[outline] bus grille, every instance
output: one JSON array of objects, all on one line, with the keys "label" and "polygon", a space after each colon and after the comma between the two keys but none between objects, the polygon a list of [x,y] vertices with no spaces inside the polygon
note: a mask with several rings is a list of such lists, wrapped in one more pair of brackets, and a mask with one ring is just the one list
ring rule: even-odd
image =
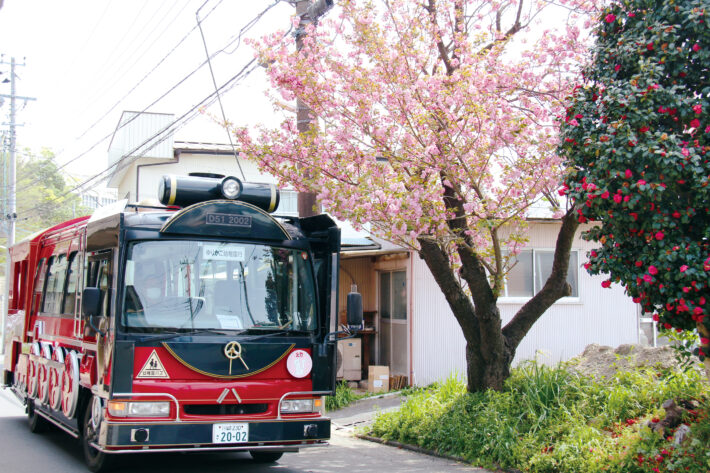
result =
[{"label": "bus grille", "polygon": [[256,414],[265,413],[268,409],[268,404],[264,403],[259,403],[257,404],[188,404],[183,406],[185,414],[192,415],[212,416],[227,415],[235,415]]}]

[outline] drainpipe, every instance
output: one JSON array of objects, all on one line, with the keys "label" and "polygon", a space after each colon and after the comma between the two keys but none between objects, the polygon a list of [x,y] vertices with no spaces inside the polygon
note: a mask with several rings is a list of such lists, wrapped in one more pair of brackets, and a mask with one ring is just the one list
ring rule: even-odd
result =
[{"label": "drainpipe", "polygon": [[408,316],[409,325],[409,385],[414,387],[414,372],[413,368],[414,364],[413,355],[413,345],[414,341],[413,336],[413,324],[414,320],[413,303],[413,262],[414,258],[411,252],[408,253],[409,259],[409,287],[408,293],[409,317]]}]

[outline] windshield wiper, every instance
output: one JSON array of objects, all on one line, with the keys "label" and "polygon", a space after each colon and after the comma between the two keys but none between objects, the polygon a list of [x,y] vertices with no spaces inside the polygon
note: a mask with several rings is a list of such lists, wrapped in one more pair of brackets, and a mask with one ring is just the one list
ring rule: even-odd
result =
[{"label": "windshield wiper", "polygon": [[[231,333],[226,331],[216,329],[208,328],[198,328],[200,329],[195,329],[185,332],[174,332],[164,333],[142,338],[143,339],[138,340],[139,342],[150,341],[159,341],[166,340],[183,336],[190,336],[202,333],[212,333],[222,335],[228,335]],[[238,334],[243,332],[239,332]]]}]

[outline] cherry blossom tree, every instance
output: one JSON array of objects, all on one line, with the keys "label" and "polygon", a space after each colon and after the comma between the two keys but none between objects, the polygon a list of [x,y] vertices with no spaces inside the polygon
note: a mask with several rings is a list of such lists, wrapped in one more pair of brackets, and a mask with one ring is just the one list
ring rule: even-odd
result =
[{"label": "cherry blossom tree", "polygon": [[[571,244],[579,223],[577,213],[556,203],[563,161],[556,151],[558,140],[556,117],[564,114],[561,100],[571,92],[585,48],[584,22],[596,2],[581,0],[505,0],[385,0],[381,1],[345,0],[339,3],[340,15],[308,26],[301,50],[283,43],[280,31],[255,43],[262,64],[267,64],[276,102],[298,99],[309,106],[321,125],[299,135],[294,119],[286,119],[279,129],[235,130],[244,154],[254,157],[264,170],[303,191],[316,192],[319,202],[331,213],[358,226],[370,224],[373,232],[416,251],[423,258],[439,286],[465,336],[468,390],[501,389],[520,341],[548,307],[571,291],[566,281]],[[526,217],[532,206],[542,203],[554,206],[561,223],[552,272],[544,287],[504,326],[496,302],[504,288],[505,277],[526,239]]]},{"label": "cherry blossom tree", "polygon": [[[622,0],[611,5],[601,16],[595,32],[598,40],[593,51],[593,60],[586,72],[587,82],[576,90],[563,127],[564,150],[573,168],[566,182],[567,192],[579,205],[579,218],[600,222],[584,237],[602,245],[591,254],[588,268],[591,273],[610,275],[602,286],[617,282],[663,326],[683,330],[697,328],[701,335],[701,348],[696,352],[702,359],[710,353],[710,195],[710,114],[710,34],[707,2],[680,0],[668,3],[651,0]],[[710,377],[710,362],[705,362]]]}]

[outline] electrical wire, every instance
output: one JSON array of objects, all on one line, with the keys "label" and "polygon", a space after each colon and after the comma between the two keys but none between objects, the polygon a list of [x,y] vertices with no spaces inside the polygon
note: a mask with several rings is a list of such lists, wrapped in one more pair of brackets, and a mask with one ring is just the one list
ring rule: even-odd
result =
[{"label": "electrical wire", "polygon": [[[186,33],[168,53],[162,57],[152,69],[147,73],[125,94],[107,111],[100,117],[86,130],[76,139],[81,139],[116,108],[119,105],[149,77],[154,73],[156,69],[162,65],[188,38],[193,33],[197,27],[195,26]],[[212,8],[205,17],[206,18],[218,7],[221,2],[220,2]]]},{"label": "electrical wire", "polygon": [[[202,5],[196,12],[196,18],[203,44],[214,88],[217,93],[217,97],[221,112],[224,125],[228,123],[220,95],[217,91],[217,85],[211,60],[206,41],[202,27],[202,22],[200,19],[199,15]],[[238,48],[241,43],[241,38],[242,34],[256,24],[261,17],[282,0],[277,0],[264,10],[253,20],[242,28],[237,36],[238,44],[235,49]],[[244,181],[246,181],[245,175],[238,157],[238,154],[231,135],[228,129],[226,129],[230,145],[233,151],[234,157]]]},{"label": "electrical wire", "polygon": [[[212,104],[220,92],[228,92],[238,83],[237,79],[244,79],[257,68],[256,59],[251,59],[238,73],[233,76],[214,92],[211,93],[201,101],[161,130],[150,137],[124,155],[115,163],[104,170],[85,180],[76,186],[57,196],[53,199],[28,209],[22,210],[23,213],[28,213],[42,208],[60,200],[73,192],[81,190],[90,184],[97,185],[114,173],[121,171],[137,160],[145,156],[145,154],[167,139],[199,114],[199,109]],[[133,156],[134,152],[143,149],[141,154]],[[89,185],[88,189],[94,187]]]},{"label": "electrical wire", "polygon": [[[58,167],[57,170],[61,170],[70,164],[85,156],[108,139],[115,135],[116,132],[131,123],[148,110],[162,100],[168,95],[198,72],[208,61],[204,61],[186,76],[150,104],[135,115],[99,140],[86,150]],[[266,12],[275,6],[279,2],[276,2],[257,15],[251,21],[247,23],[248,28],[231,37],[226,45],[221,49],[212,54],[209,58],[213,58],[218,54],[223,52],[235,42],[241,40],[241,36],[260,20]],[[199,26],[195,25],[188,33],[161,61],[163,61]],[[141,82],[158,67],[159,63],[141,80]],[[38,178],[27,185],[34,185],[42,180]],[[220,1],[213,9],[208,12],[208,16],[222,2]],[[127,95],[115,104],[113,108],[119,104]],[[90,128],[92,128],[98,124],[97,120]],[[129,93],[133,91],[140,83],[139,82]],[[201,8],[208,2],[206,1]],[[60,156],[59,152],[56,156]],[[109,113],[108,111],[104,116]]]}]

